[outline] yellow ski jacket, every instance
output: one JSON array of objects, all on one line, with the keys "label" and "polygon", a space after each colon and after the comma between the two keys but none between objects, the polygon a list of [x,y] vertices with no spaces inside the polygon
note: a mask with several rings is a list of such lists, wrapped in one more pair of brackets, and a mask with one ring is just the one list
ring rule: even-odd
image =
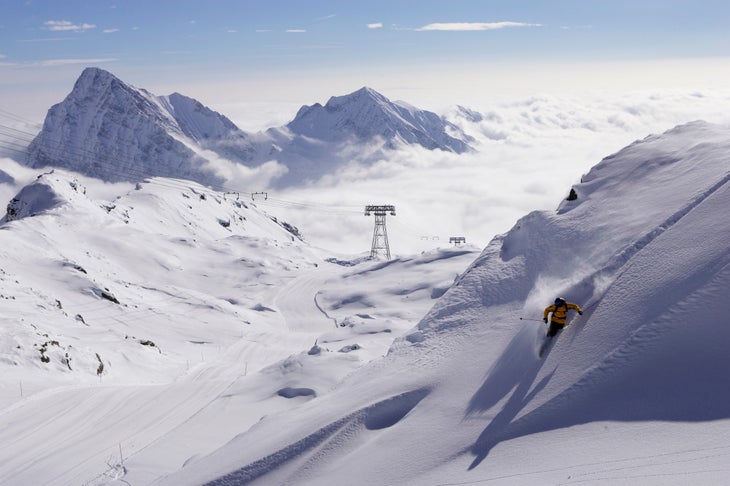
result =
[{"label": "yellow ski jacket", "polygon": [[582,309],[578,305],[571,303],[566,302],[564,305],[557,306],[554,304],[547,307],[544,311],[544,319],[546,319],[551,311],[552,313],[551,321],[565,326],[568,310],[572,309],[578,311],[576,312],[582,313]]}]

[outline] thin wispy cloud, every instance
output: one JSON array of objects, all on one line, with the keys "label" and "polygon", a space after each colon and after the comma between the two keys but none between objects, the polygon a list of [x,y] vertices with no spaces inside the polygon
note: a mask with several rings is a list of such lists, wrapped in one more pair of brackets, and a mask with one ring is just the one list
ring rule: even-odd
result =
[{"label": "thin wispy cloud", "polygon": [[305,33],[307,32],[306,29],[287,29],[286,32],[289,33]]},{"label": "thin wispy cloud", "polygon": [[113,62],[119,60],[115,58],[69,58],[65,59],[53,59],[37,61],[29,63],[30,66],[37,67],[51,67],[82,64],[95,64]]},{"label": "thin wispy cloud", "polygon": [[22,43],[26,43],[47,42],[54,42],[67,41],[71,39],[67,37],[60,38],[62,37],[54,37],[52,38],[47,38],[25,39],[21,39],[17,40],[17,42]]},{"label": "thin wispy cloud", "polygon": [[383,25],[381,22],[377,22],[375,23],[371,23],[367,24],[367,28],[370,29],[379,29],[383,27]]},{"label": "thin wispy cloud", "polygon": [[106,34],[115,33],[120,31],[120,29],[116,28],[112,28],[108,29],[104,29],[102,32]]},{"label": "thin wispy cloud", "polygon": [[[11,62],[0,62],[0,66],[6,67],[27,68],[43,68],[85,64],[85,65],[98,64],[118,61],[118,58],[66,58],[62,59],[50,59],[33,61]],[[0,56],[0,60],[4,57]]]},{"label": "thin wispy cloud", "polygon": [[77,32],[81,32],[92,29],[96,28],[96,24],[90,24],[86,23],[78,24],[65,20],[50,20],[45,22],[44,23],[44,28],[51,31],[58,32],[68,31]]},{"label": "thin wispy cloud", "polygon": [[461,22],[439,23],[432,23],[416,29],[418,31],[486,31],[517,27],[541,27],[543,24],[538,24],[518,22],[505,21],[501,22]]}]

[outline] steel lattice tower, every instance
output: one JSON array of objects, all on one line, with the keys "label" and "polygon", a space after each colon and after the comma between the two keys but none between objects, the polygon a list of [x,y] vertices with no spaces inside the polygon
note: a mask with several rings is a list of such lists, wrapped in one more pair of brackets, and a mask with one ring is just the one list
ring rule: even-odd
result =
[{"label": "steel lattice tower", "polygon": [[394,205],[367,205],[365,208],[365,216],[369,216],[374,213],[375,219],[375,225],[373,235],[370,258],[375,259],[383,251],[387,260],[391,259],[386,226],[386,216],[388,212],[392,217],[396,215]]}]

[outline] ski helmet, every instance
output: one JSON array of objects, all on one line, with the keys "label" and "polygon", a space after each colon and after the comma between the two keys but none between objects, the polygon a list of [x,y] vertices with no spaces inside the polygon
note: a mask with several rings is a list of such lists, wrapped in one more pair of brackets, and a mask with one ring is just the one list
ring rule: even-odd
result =
[{"label": "ski helmet", "polygon": [[561,305],[565,304],[566,300],[564,299],[565,298],[559,297],[555,299],[555,305]]}]

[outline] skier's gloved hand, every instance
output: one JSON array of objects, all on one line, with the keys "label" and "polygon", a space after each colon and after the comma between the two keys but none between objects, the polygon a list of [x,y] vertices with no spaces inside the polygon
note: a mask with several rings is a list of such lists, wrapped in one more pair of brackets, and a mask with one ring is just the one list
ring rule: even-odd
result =
[{"label": "skier's gloved hand", "polygon": [[580,315],[583,315],[583,312],[582,311],[578,311],[579,316]]},{"label": "skier's gloved hand", "polygon": [[548,319],[546,318],[542,319],[544,320],[544,324],[545,322],[547,325]]}]

